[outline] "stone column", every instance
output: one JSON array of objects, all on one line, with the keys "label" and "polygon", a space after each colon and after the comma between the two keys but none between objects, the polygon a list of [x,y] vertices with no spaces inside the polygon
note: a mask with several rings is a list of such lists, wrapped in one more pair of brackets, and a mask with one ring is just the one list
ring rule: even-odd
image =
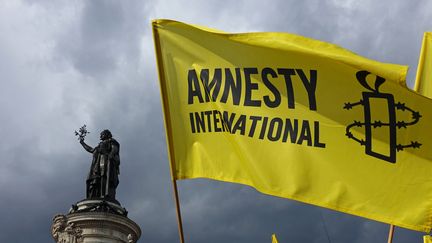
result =
[{"label": "stone column", "polygon": [[140,227],[126,216],[127,212],[117,204],[99,200],[85,200],[73,206],[69,214],[65,215],[56,215],[53,220],[53,224],[51,228],[51,233],[54,239],[58,243],[136,243],[141,235]]}]

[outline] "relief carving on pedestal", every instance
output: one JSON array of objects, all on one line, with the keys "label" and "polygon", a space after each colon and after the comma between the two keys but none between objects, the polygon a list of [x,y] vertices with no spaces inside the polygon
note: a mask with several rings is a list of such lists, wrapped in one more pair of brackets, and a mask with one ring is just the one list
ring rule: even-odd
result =
[{"label": "relief carving on pedestal", "polygon": [[128,243],[135,243],[134,239],[132,235],[133,234],[128,234],[127,239],[128,239]]},{"label": "relief carving on pedestal", "polygon": [[53,224],[51,227],[51,233],[54,239],[57,243],[83,243],[82,230],[80,227],[76,227],[73,223],[68,223],[67,221],[67,217],[64,215],[56,215],[53,219]]}]

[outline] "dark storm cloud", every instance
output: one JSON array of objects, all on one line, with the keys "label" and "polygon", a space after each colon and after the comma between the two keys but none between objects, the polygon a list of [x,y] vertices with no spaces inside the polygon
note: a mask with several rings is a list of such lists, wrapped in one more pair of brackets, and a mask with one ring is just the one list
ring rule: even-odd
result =
[{"label": "dark storm cloud", "polygon": [[[429,14],[427,9],[430,4],[426,1],[419,1],[415,2],[403,1],[396,4],[390,4],[385,1],[324,1],[315,0],[311,1],[276,1],[271,6],[272,12],[283,9],[284,13],[275,18],[269,16],[263,24],[261,21],[263,17],[251,19],[258,26],[260,31],[279,31],[296,33],[321,40],[338,44],[359,54],[379,61],[395,63],[411,66],[407,82],[412,86],[414,79],[423,32],[431,29],[432,20],[424,17]],[[290,9],[286,6],[295,6]]]},{"label": "dark storm cloud", "polygon": [[[259,194],[253,189],[244,186],[231,184],[227,185],[221,182],[213,182],[209,183],[203,180],[182,182],[181,191],[186,191],[183,196],[184,199],[182,204],[186,234],[192,242],[268,242],[269,238],[272,233],[277,233],[280,237],[281,242],[313,242],[313,240],[324,236],[323,229],[321,224],[311,223],[310,219],[319,215],[319,211],[303,204],[290,202],[284,199],[280,199]],[[188,190],[189,187],[199,191],[199,194]]]},{"label": "dark storm cloud", "polygon": [[[410,64],[415,70],[422,33],[432,25],[427,1],[415,4],[405,3],[338,1],[191,1],[186,4],[179,1],[29,1],[0,5],[0,31],[7,34],[0,36],[0,70],[2,78],[0,94],[1,122],[0,131],[4,141],[0,146],[0,215],[0,242],[50,242],[49,229],[52,217],[57,213],[67,213],[70,205],[84,198],[86,176],[91,158],[80,146],[72,132],[85,122],[91,132],[86,139],[93,146],[98,143],[98,132],[108,127],[121,145],[121,169],[118,199],[129,211],[129,216],[142,227],[143,235],[140,242],[178,242],[177,227],[166,147],[150,24],[150,18],[170,18],[234,32],[257,31],[285,31],[304,35],[344,46],[360,54],[382,61]],[[387,233],[387,225],[284,199],[264,195],[247,186],[199,179],[178,182],[186,237],[187,242],[234,242],[238,243],[270,242],[271,233],[277,233],[280,242],[328,242],[327,237],[333,242],[385,242]],[[397,229],[394,242],[420,242],[422,233]]]},{"label": "dark storm cloud", "polygon": [[76,26],[71,26],[70,31],[64,34],[63,39],[59,42],[58,51],[61,55],[67,54],[66,58],[69,58],[75,68],[84,74],[92,76],[109,73],[117,70],[122,63],[135,64],[139,55],[140,35],[142,35],[143,28],[148,24],[143,21],[142,15],[144,6],[137,1],[130,1],[126,2],[114,1],[96,0],[94,1],[85,1],[78,9],[80,15],[79,22]]}]

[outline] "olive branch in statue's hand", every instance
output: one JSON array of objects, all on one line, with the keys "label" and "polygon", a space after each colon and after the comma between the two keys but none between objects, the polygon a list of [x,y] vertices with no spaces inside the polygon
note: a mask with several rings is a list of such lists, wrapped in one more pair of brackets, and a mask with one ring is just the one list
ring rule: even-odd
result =
[{"label": "olive branch in statue's hand", "polygon": [[85,123],[81,128],[80,127],[78,131],[79,132],[75,131],[75,136],[78,136],[78,140],[81,142],[85,140],[85,136],[91,132],[89,132],[87,131]]}]

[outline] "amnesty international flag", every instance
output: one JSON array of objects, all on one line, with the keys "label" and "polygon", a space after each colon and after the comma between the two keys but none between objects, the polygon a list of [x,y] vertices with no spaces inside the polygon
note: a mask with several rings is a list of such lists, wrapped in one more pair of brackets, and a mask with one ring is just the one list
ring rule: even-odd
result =
[{"label": "amnesty international flag", "polygon": [[281,33],[261,33],[229,34],[168,20],[155,20],[153,27],[168,145],[173,179],[206,178],[249,185],[263,193],[300,201],[416,230],[429,232],[431,228],[432,210],[432,101],[409,90],[405,84],[406,66],[381,63],[364,58],[335,45],[291,34]]},{"label": "amnesty international flag", "polygon": [[423,236],[424,243],[432,243],[432,237],[430,235],[427,235]]},{"label": "amnesty international flag", "polygon": [[414,90],[427,97],[432,99],[432,32],[425,32],[424,35],[420,54]]}]

